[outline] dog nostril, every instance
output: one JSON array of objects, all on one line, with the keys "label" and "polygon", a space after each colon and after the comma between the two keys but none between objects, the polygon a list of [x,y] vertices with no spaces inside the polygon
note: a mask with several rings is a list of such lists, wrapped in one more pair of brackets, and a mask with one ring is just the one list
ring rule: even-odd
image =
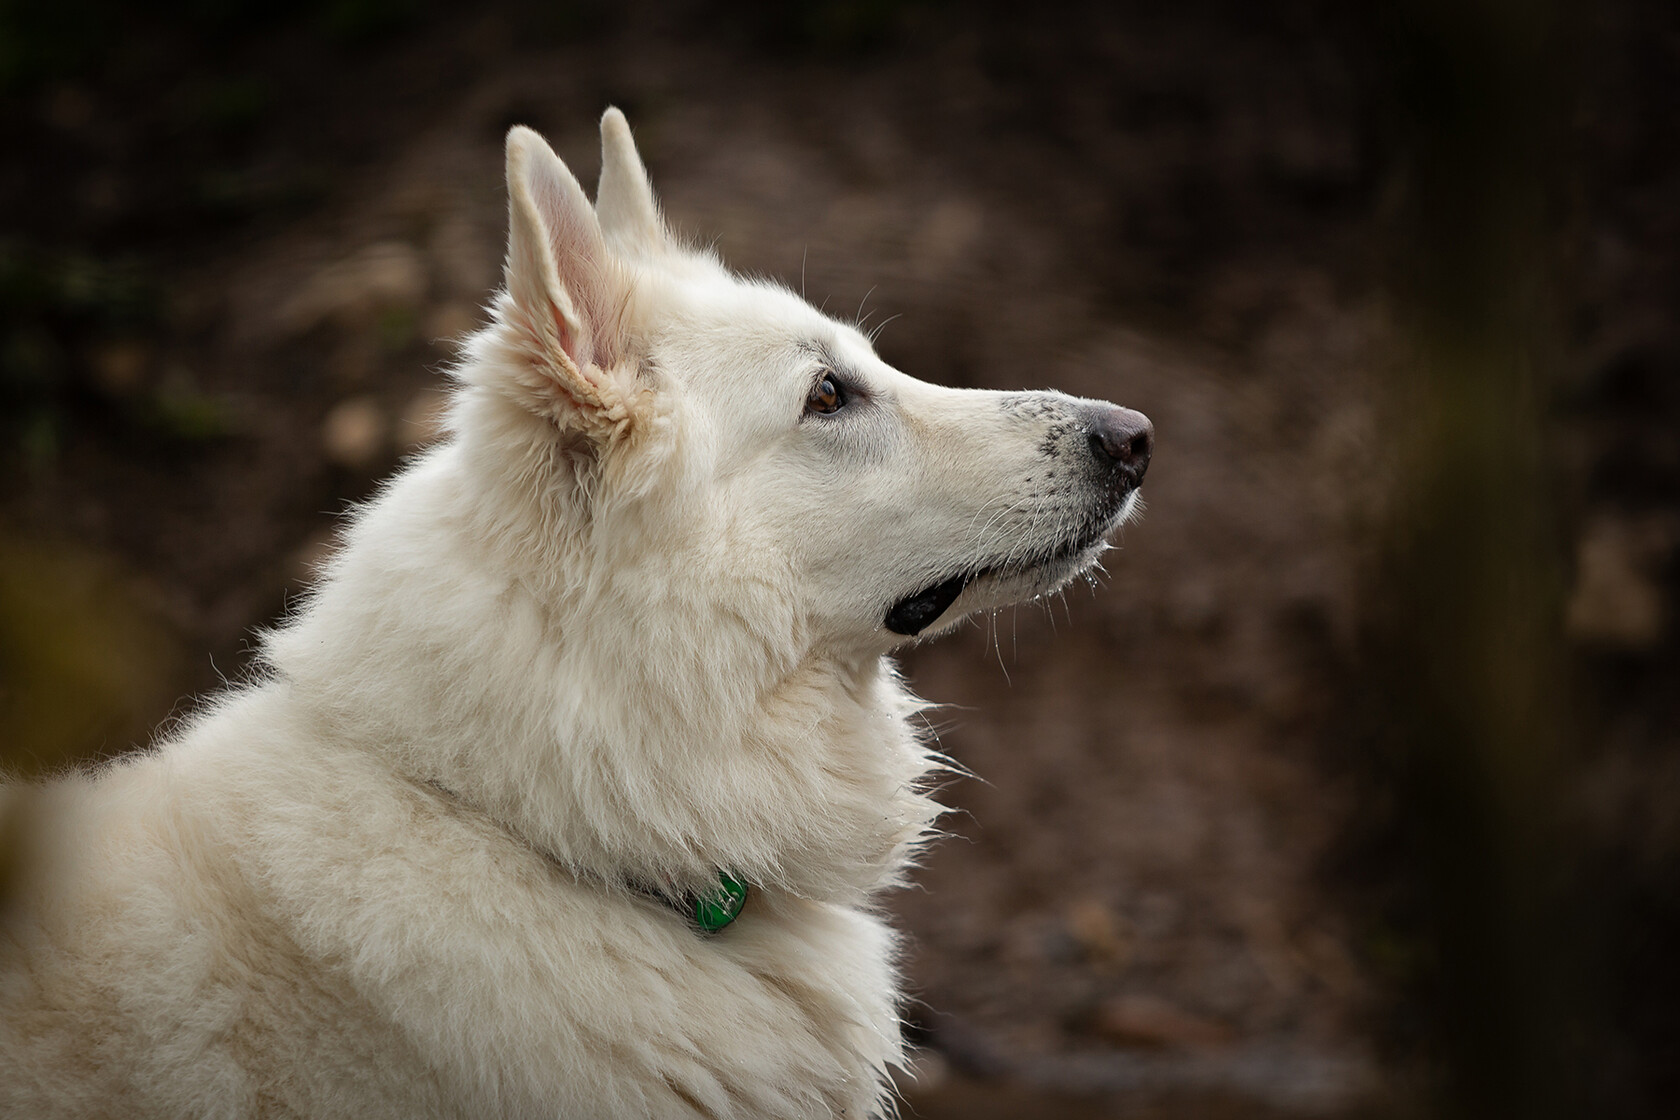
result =
[{"label": "dog nostril", "polygon": [[1139,479],[1147,466],[1152,453],[1153,439],[1153,426],[1146,416],[1133,410],[1115,407],[1103,411],[1089,437],[1093,452],[1100,458],[1116,462]]}]

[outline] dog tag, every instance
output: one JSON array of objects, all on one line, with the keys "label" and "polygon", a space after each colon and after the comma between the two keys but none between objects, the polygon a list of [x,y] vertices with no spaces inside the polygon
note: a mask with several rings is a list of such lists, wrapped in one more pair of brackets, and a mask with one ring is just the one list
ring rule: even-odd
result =
[{"label": "dog tag", "polygon": [[731,924],[742,910],[748,893],[748,887],[726,873],[720,873],[718,891],[713,895],[695,898],[693,912],[694,921],[704,932],[715,932]]}]

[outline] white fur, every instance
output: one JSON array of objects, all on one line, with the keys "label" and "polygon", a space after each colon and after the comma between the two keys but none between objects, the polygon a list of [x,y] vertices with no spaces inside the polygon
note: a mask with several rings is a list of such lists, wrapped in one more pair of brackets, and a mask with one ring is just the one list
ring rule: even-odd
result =
[{"label": "white fur", "polygon": [[[0,1115],[13,1116],[863,1117],[889,1111],[886,1071],[902,1057],[892,934],[873,907],[878,892],[900,880],[941,810],[923,791],[934,760],[911,726],[917,708],[884,655],[904,638],[882,627],[891,604],[959,570],[989,568],[938,621],[1049,591],[1094,562],[1102,536],[1046,557],[1099,519],[1104,533],[1130,510],[1086,477],[1080,402],[1060,396],[937,389],[884,366],[863,337],[773,285],[742,280],[667,235],[622,115],[607,112],[597,205],[534,132],[509,135],[510,236],[507,287],[458,368],[450,438],[411,465],[351,521],[342,549],[307,602],[263,644],[263,672],[152,749],[87,775],[9,794],[35,855],[0,933]],[[723,869],[752,884],[744,914],[721,933],[699,933],[665,900],[713,887]],[[804,415],[811,383],[831,366],[849,378],[850,403],[834,416]]]}]

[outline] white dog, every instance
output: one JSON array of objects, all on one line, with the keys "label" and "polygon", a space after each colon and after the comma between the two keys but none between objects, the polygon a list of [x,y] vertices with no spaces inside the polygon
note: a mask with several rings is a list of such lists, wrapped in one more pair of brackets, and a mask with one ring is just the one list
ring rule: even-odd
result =
[{"label": "white dog", "polygon": [[263,642],[263,671],[157,746],[88,775],[8,794],[33,852],[0,930],[0,1114],[9,1117],[867,1117],[891,1110],[888,1069],[902,1057],[893,935],[876,910],[878,892],[900,880],[940,811],[924,789],[934,759],[911,725],[918,708],[885,656],[893,647],[978,611],[1046,594],[1091,567],[1130,510],[1151,451],[1152,428],[1140,413],[1056,394],[939,389],[885,366],[862,335],[769,283],[739,279],[667,234],[623,116],[607,112],[596,205],[537,134],[516,127],[506,139],[511,218],[505,289],[459,366],[448,439],[407,468],[352,520],[340,553],[304,606]]}]

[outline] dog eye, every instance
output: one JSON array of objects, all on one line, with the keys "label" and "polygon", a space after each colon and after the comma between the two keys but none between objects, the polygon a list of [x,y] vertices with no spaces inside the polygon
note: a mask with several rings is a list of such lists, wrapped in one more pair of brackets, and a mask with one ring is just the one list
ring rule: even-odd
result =
[{"label": "dog eye", "polygon": [[835,376],[831,373],[824,375],[812,388],[808,395],[805,407],[807,413],[830,414],[836,412],[846,404],[846,396]]}]

